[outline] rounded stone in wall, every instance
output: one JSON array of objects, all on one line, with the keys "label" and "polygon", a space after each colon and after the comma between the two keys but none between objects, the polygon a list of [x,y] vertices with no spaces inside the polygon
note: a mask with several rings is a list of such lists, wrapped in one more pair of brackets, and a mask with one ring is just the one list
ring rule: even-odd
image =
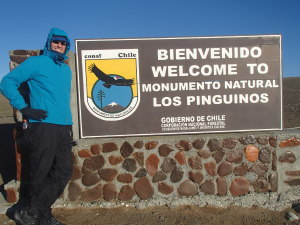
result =
[{"label": "rounded stone in wall", "polygon": [[246,175],[249,169],[247,164],[243,162],[242,164],[234,168],[233,172],[235,176],[242,176]]},{"label": "rounded stone in wall", "polygon": [[110,155],[108,159],[110,164],[113,165],[113,166],[118,164],[124,160],[124,158],[122,156],[118,155]]},{"label": "rounded stone in wall", "polygon": [[225,161],[221,163],[218,168],[218,172],[219,176],[226,176],[232,173],[233,169],[232,164],[228,162]]},{"label": "rounded stone in wall", "polygon": [[213,153],[213,158],[215,159],[216,163],[217,163],[221,162],[225,154],[225,151],[223,150],[219,150]]},{"label": "rounded stone in wall", "polygon": [[142,152],[136,152],[132,154],[132,157],[136,160],[138,164],[142,167],[144,166],[144,153]]},{"label": "rounded stone in wall", "polygon": [[270,137],[269,139],[269,143],[272,147],[276,148],[274,147],[277,147],[277,137]]},{"label": "rounded stone in wall", "polygon": [[220,140],[216,138],[211,138],[213,139],[210,139],[207,145],[209,147],[210,151],[214,152],[215,151],[222,150],[223,148],[222,144]]},{"label": "rounded stone in wall", "polygon": [[278,174],[275,172],[273,172],[273,173],[269,175],[270,189],[272,192],[277,192],[278,190]]},{"label": "rounded stone in wall", "polygon": [[112,142],[107,142],[109,143],[104,143],[103,146],[103,153],[107,153],[109,152],[116,151],[118,148],[116,144]]},{"label": "rounded stone in wall", "polygon": [[211,153],[209,150],[204,150],[202,149],[198,151],[198,155],[203,158],[207,159],[211,157],[212,154]]},{"label": "rounded stone in wall", "polygon": [[294,163],[296,161],[296,157],[294,153],[290,151],[288,151],[279,156],[279,162],[281,162]]},{"label": "rounded stone in wall", "polygon": [[267,165],[266,165],[262,163],[256,163],[251,167],[250,171],[255,173],[260,176],[264,176],[267,173],[268,169]]},{"label": "rounded stone in wall", "polygon": [[271,165],[273,171],[277,171],[277,155],[275,151],[273,151],[272,154],[272,165],[271,163],[272,167]]},{"label": "rounded stone in wall", "polygon": [[101,152],[103,148],[102,149],[102,144],[101,146],[98,144],[93,144],[90,149],[93,154],[95,155],[99,155]]},{"label": "rounded stone in wall", "polygon": [[202,149],[206,141],[203,139],[197,139],[193,142],[193,146],[194,148],[200,150],[198,149]]},{"label": "rounded stone in wall", "polygon": [[255,144],[257,141],[254,135],[247,135],[247,136],[240,138],[239,139],[240,142],[244,145]]},{"label": "rounded stone in wall", "polygon": [[151,150],[155,149],[158,144],[158,142],[156,141],[149,141],[151,142],[147,142],[145,145],[145,147],[147,150]]},{"label": "rounded stone in wall", "polygon": [[240,149],[233,149],[235,150],[231,150],[227,152],[226,153],[226,160],[231,163],[241,163],[243,159],[243,151]]},{"label": "rounded stone in wall", "polygon": [[246,159],[250,162],[256,162],[258,160],[259,150],[256,146],[252,145],[247,145],[245,149],[244,150]]},{"label": "rounded stone in wall", "polygon": [[201,184],[203,182],[204,178],[203,174],[201,173],[203,172],[197,171],[190,171],[189,174],[189,179],[190,179],[194,182],[198,184]]},{"label": "rounded stone in wall", "polygon": [[68,186],[68,198],[70,201],[74,201],[78,199],[80,197],[83,190],[80,186],[80,185],[75,182],[70,182]]},{"label": "rounded stone in wall", "polygon": [[167,144],[162,144],[164,145],[160,145],[158,149],[159,155],[162,157],[167,157],[173,150],[174,152],[174,149],[171,145]]},{"label": "rounded stone in wall", "polygon": [[30,55],[31,51],[32,50],[27,50],[17,49],[19,50],[14,50],[13,49],[12,54],[17,55]]},{"label": "rounded stone in wall", "polygon": [[167,176],[165,172],[163,171],[159,171],[153,176],[152,181],[154,183],[158,183],[156,182],[162,181],[167,179]]},{"label": "rounded stone in wall", "polygon": [[125,185],[121,187],[118,197],[118,199],[124,201],[128,201],[132,199],[134,197],[135,193],[134,189],[129,185]]},{"label": "rounded stone in wall", "polygon": [[133,180],[133,178],[131,174],[127,173],[123,174],[119,174],[117,177],[117,180],[122,183],[131,183]]},{"label": "rounded stone in wall", "polygon": [[182,182],[179,186],[177,190],[179,194],[179,195],[184,196],[191,196],[195,195],[199,192],[198,187],[199,186],[190,180],[185,180],[187,181]]},{"label": "rounded stone in wall", "polygon": [[81,178],[81,167],[77,165],[73,165],[73,169],[72,174],[70,180],[73,181]]},{"label": "rounded stone in wall", "polygon": [[168,158],[168,157],[164,159],[161,166],[162,170],[166,173],[172,172],[176,165],[176,163],[174,159],[170,158]]},{"label": "rounded stone in wall", "polygon": [[185,165],[186,163],[186,159],[184,151],[179,151],[174,155],[176,156],[174,156],[179,165]]},{"label": "rounded stone in wall", "polygon": [[123,163],[122,166],[122,168],[126,170],[127,171],[131,172],[135,172],[137,169],[136,161],[132,158],[126,158]]},{"label": "rounded stone in wall", "polygon": [[217,174],[216,166],[216,162],[215,161],[211,161],[206,163],[204,164],[206,165],[204,165],[207,172],[210,176],[216,176]]},{"label": "rounded stone in wall", "polygon": [[24,55],[11,55],[10,57],[11,61],[13,61],[19,64],[20,64],[26,60],[28,58],[30,58],[28,56]]},{"label": "rounded stone in wall", "polygon": [[265,147],[261,149],[259,153],[259,160],[262,162],[266,163],[270,163],[271,161],[271,151],[270,147]]},{"label": "rounded stone in wall", "polygon": [[91,173],[87,173],[83,175],[82,180],[82,184],[86,186],[91,186],[95,184],[100,181],[100,179],[98,175],[99,174]]},{"label": "rounded stone in wall", "polygon": [[265,193],[269,191],[271,187],[270,183],[263,177],[259,177],[257,180],[252,183],[252,186],[256,192],[263,193]]},{"label": "rounded stone in wall", "polygon": [[204,182],[200,187],[201,191],[205,193],[206,194],[215,194],[215,191],[216,189],[214,181],[210,180],[208,180]]},{"label": "rounded stone in wall", "polygon": [[193,146],[192,145],[189,141],[185,140],[180,140],[179,142],[174,145],[181,151],[187,151],[191,150]]},{"label": "rounded stone in wall", "polygon": [[91,151],[92,150],[87,149],[83,149],[78,151],[78,156],[81,158],[88,158],[92,156],[93,155]]},{"label": "rounded stone in wall", "polygon": [[188,160],[188,165],[189,163],[190,168],[197,170],[203,169],[202,168],[202,164],[201,157],[197,155],[197,156],[190,157]]},{"label": "rounded stone in wall", "polygon": [[216,181],[217,187],[217,195],[221,196],[225,196],[227,193],[227,184],[226,179],[222,177],[218,177]]},{"label": "rounded stone in wall", "polygon": [[144,177],[147,175],[147,170],[144,168],[142,168],[139,170],[138,171],[134,176],[135,178],[139,178]]},{"label": "rounded stone in wall", "polygon": [[98,172],[101,178],[106,181],[109,182],[109,181],[113,181],[116,177],[118,173],[119,172],[115,169],[111,168],[106,168],[99,170],[99,172]]},{"label": "rounded stone in wall", "polygon": [[103,199],[107,201],[111,201],[115,199],[116,198],[118,193],[115,185],[116,184],[110,183],[106,184],[105,184],[103,188]]},{"label": "rounded stone in wall", "polygon": [[87,202],[95,201],[101,199],[103,195],[103,191],[102,186],[101,184],[97,185],[96,187],[89,189],[84,190],[81,195],[81,200]]},{"label": "rounded stone in wall", "polygon": [[180,181],[182,179],[184,172],[181,167],[176,166],[172,172],[171,173],[170,178],[171,182],[176,183]]},{"label": "rounded stone in wall", "polygon": [[257,138],[257,142],[262,145],[267,145],[269,142],[269,137],[267,136],[262,136],[264,137],[259,137]]},{"label": "rounded stone in wall", "polygon": [[104,166],[105,162],[104,157],[102,155],[99,155],[95,156],[88,158],[83,161],[83,167],[88,170],[94,171],[100,169]]},{"label": "rounded stone in wall", "polygon": [[168,195],[172,193],[174,189],[171,185],[168,185],[168,184],[164,182],[160,182],[158,185],[158,191],[163,194]]},{"label": "rounded stone in wall", "polygon": [[121,155],[125,158],[129,157],[133,152],[133,148],[126,140],[122,145],[120,149]]},{"label": "rounded stone in wall", "polygon": [[137,140],[133,146],[134,148],[141,149],[144,145],[143,141],[139,141],[141,140],[138,141]]},{"label": "rounded stone in wall", "polygon": [[223,147],[226,148],[231,149],[235,148],[238,142],[238,140],[234,138],[227,138],[223,140],[222,143]]},{"label": "rounded stone in wall", "polygon": [[154,189],[150,182],[149,182],[148,178],[144,177],[143,177],[139,179],[134,183],[134,189],[137,194],[140,198],[144,200],[148,199],[152,197],[154,193]]},{"label": "rounded stone in wall", "polygon": [[146,160],[146,167],[147,171],[150,176],[154,176],[158,169],[159,161],[160,163],[160,158],[155,154],[151,154]]},{"label": "rounded stone in wall", "polygon": [[245,178],[241,177],[233,180],[229,189],[232,195],[235,196],[239,196],[247,194],[250,190],[250,182]]}]

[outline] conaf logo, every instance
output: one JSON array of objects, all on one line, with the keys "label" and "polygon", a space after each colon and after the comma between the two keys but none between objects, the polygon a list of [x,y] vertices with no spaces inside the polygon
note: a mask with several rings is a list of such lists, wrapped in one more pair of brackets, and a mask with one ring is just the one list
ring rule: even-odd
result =
[{"label": "conaf logo", "polygon": [[97,54],[102,57],[98,59],[88,59],[84,60],[85,72],[85,103],[92,114],[100,119],[108,121],[114,121],[121,120],[128,117],[136,110],[139,103],[139,89],[138,58],[138,49],[127,49],[119,50],[93,50],[98,52],[87,51],[90,54]]}]

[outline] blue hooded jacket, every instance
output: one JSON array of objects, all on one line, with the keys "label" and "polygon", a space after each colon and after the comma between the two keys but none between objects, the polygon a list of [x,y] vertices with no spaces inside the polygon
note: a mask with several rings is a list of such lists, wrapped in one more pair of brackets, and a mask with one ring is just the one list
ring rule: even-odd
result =
[{"label": "blue hooded jacket", "polygon": [[[49,32],[43,55],[37,56],[33,56],[29,58],[5,76],[0,83],[0,91],[5,97],[9,99],[11,105],[18,110],[22,109],[28,106],[18,90],[20,84],[27,81],[30,91],[29,95],[30,103],[30,107],[34,109],[41,109],[47,111],[47,118],[41,122],[63,125],[72,125],[72,118],[70,106],[70,95],[72,74],[69,66],[62,61],[68,57],[66,55],[70,49],[70,40],[65,32],[57,28],[52,28]],[[62,55],[63,59],[59,58],[50,48],[51,40],[52,36],[65,36],[68,41],[65,53]],[[30,122],[38,122],[40,121],[30,120]]]}]

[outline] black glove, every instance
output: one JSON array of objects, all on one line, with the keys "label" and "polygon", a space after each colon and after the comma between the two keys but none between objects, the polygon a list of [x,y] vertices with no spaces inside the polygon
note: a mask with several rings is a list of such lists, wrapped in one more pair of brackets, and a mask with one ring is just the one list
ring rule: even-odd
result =
[{"label": "black glove", "polygon": [[44,120],[47,116],[47,111],[38,109],[34,109],[27,107],[20,110],[20,111],[25,117],[39,121],[40,121]]}]

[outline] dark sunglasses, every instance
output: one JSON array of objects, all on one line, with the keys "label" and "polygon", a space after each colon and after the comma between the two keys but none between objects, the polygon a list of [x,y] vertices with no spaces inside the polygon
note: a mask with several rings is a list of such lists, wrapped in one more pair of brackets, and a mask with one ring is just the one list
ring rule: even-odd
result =
[{"label": "dark sunglasses", "polygon": [[65,41],[53,40],[55,41],[51,41],[55,44],[57,44],[61,43],[61,45],[66,46],[67,42]]}]

